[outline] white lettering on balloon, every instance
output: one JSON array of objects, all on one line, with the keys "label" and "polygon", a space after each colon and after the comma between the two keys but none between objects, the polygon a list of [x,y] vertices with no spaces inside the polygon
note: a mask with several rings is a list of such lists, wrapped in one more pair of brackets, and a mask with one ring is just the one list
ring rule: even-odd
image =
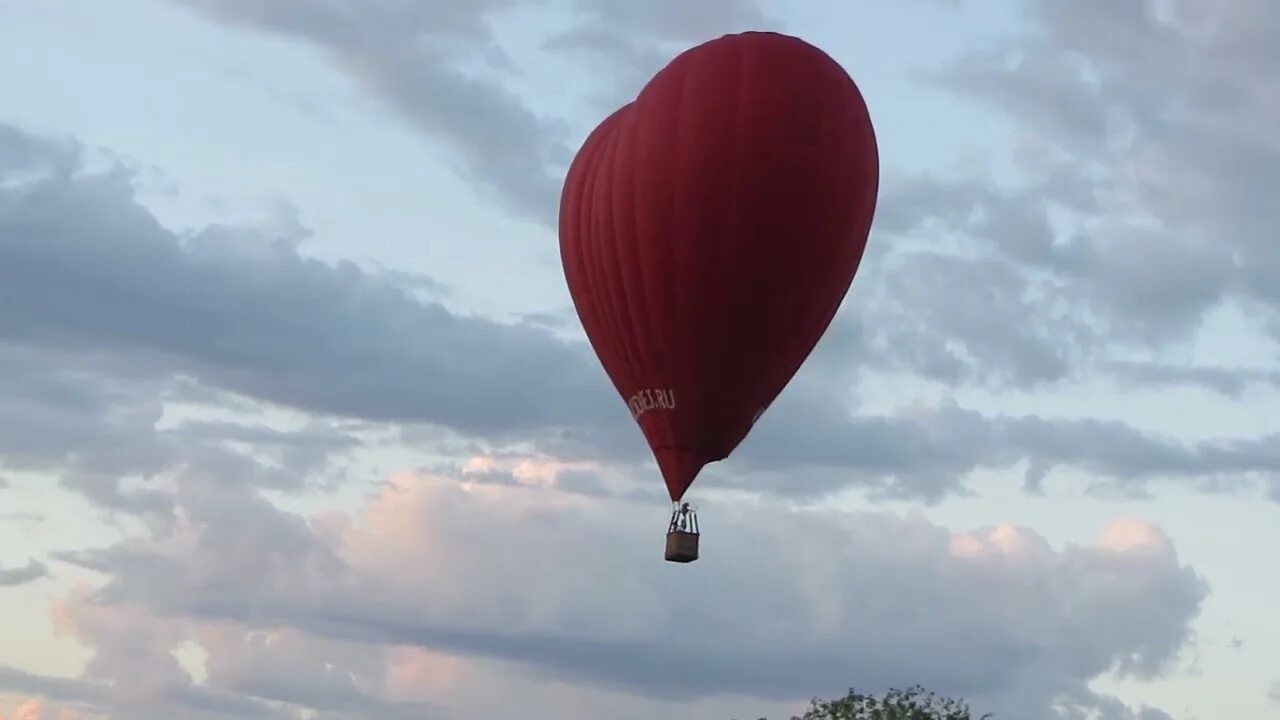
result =
[{"label": "white lettering on balloon", "polygon": [[634,419],[638,420],[646,413],[651,410],[672,410],[676,407],[675,402],[674,389],[645,389],[637,392],[630,397],[627,402]]}]

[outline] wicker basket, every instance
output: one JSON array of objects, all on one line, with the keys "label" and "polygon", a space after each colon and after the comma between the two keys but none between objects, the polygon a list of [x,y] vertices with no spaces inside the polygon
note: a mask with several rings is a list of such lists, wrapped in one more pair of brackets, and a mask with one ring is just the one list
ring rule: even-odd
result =
[{"label": "wicker basket", "polygon": [[699,534],[680,530],[674,530],[667,533],[665,559],[670,562],[687,563],[697,560],[699,555]]}]

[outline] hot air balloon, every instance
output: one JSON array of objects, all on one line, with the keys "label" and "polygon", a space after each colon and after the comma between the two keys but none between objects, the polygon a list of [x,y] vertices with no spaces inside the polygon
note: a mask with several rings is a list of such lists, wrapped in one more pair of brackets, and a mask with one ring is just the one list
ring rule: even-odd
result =
[{"label": "hot air balloon", "polygon": [[559,212],[561,264],[574,306],[591,346],[651,448],[674,506],[665,559],[687,563],[697,558],[699,533],[692,509],[681,500],[704,466],[729,456],[796,373],[825,332],[850,287],[862,258],[877,201],[879,170],[875,134],[863,96],[846,71],[823,51],[796,37],[770,32],[749,32],[719,37],[682,52],[645,84],[637,98],[613,112],[592,131],[574,157],[564,183]]}]

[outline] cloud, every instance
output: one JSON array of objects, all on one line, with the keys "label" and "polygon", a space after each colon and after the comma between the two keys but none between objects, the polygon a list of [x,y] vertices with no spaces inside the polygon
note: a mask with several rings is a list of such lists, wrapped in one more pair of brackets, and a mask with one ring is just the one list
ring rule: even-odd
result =
[{"label": "cloud", "polygon": [[56,700],[58,704],[81,708],[81,717],[114,719],[124,717],[183,717],[195,720],[225,720],[229,718],[244,718],[248,720],[295,720],[296,715],[274,709],[271,705],[254,699],[188,686],[168,689],[162,694],[135,694],[129,684],[116,688],[104,683],[79,679],[44,677],[0,666],[0,688]]},{"label": "cloud", "polygon": [[61,702],[57,704],[83,707],[92,706],[97,699],[103,696],[104,688],[80,680],[40,676],[14,669],[0,666],[0,692],[18,693],[40,697],[29,697],[21,701],[18,710],[30,714],[35,713],[36,719],[50,705],[45,698],[56,698]]},{"label": "cloud", "polygon": [[[75,704],[88,713],[120,717],[254,718],[291,720],[309,715],[330,720],[433,717],[435,708],[418,700],[392,698],[386,686],[393,670],[401,671],[388,649],[314,638],[287,628],[254,632],[233,623],[156,617],[137,605],[106,605],[90,602],[87,588],[82,586],[54,606],[54,622],[61,632],[80,641],[94,653],[81,676],[74,678],[45,678],[0,667],[0,688]],[[199,682],[179,659],[178,652],[198,647]],[[27,703],[39,710],[40,700]]]},{"label": "cloud", "polygon": [[165,617],[192,617],[264,628],[288,627],[341,642],[375,645],[412,644],[437,653],[516,662],[527,672],[563,682],[609,687],[645,696],[692,699],[737,693],[788,702],[856,680],[863,687],[916,681],[1001,706],[1026,688],[1037,688],[1035,697],[1017,698],[1019,718],[1047,717],[1048,702],[1061,694],[1087,696],[1087,681],[1110,670],[1143,678],[1157,676],[1176,660],[1207,589],[1158,528],[1140,520],[1116,520],[1097,543],[1055,549],[1031,530],[1006,525],[954,533],[918,518],[725,506],[703,509],[715,521],[696,574],[678,575],[660,560],[661,518],[642,519],[636,504],[588,499],[544,485],[497,486],[406,474],[390,481],[357,518],[331,513],[308,520],[234,489],[196,483],[180,484],[178,503],[187,522],[168,535],[131,540],[109,549],[60,556],[109,575],[111,581],[91,597],[95,607],[142,607]]},{"label": "cloud", "polygon": [[[973,277],[978,263],[1006,268],[1000,278],[979,274],[984,294],[961,293],[963,315],[942,303],[958,293],[944,286],[935,303],[938,311],[921,319],[906,338],[917,349],[915,367],[941,378],[996,373],[1026,386],[1095,371],[1123,373],[1129,381],[1198,384],[1228,393],[1239,392],[1240,383],[1273,382],[1274,342],[1262,367],[1227,368],[1170,362],[1159,356],[1204,337],[1224,310],[1243,316],[1244,331],[1280,337],[1280,266],[1271,247],[1279,211],[1256,190],[1280,182],[1280,146],[1270,128],[1279,108],[1280,61],[1261,38],[1280,27],[1280,9],[1262,0],[1241,0],[1205,8],[1185,4],[1122,4],[1055,1],[1023,4],[1022,23],[999,44],[970,52],[951,67],[923,76],[932,86],[991,109],[1013,145],[1003,177],[974,174],[913,180],[888,191],[884,229],[906,233],[943,229],[957,233],[976,258],[953,261],[969,267],[954,276]],[[1006,320],[1002,307],[1042,321],[1040,332]],[[970,357],[948,357],[943,349],[959,344]],[[1128,363],[1138,352],[1153,362]],[[987,327],[972,321],[981,316],[994,320]]]},{"label": "cloud", "polygon": [[[0,177],[15,180],[0,189],[0,380],[0,453],[9,467],[61,472],[66,483],[102,505],[140,513],[169,510],[154,481],[182,471],[285,490],[305,489],[339,458],[362,446],[360,423],[417,428],[427,436],[421,446],[470,444],[469,453],[529,444],[562,461],[610,461],[637,468],[650,461],[639,434],[584,341],[562,339],[541,325],[503,322],[453,312],[390,279],[343,262],[328,264],[303,255],[295,237],[268,237],[259,229],[212,226],[179,238],[136,201],[127,173],[118,168],[99,174],[82,173],[75,148],[31,138],[28,150],[11,155],[42,171],[0,168]],[[832,388],[852,387],[858,376],[847,357],[876,342],[865,324],[841,324],[726,466],[710,470],[703,487],[747,482],[752,489],[813,497],[854,484],[892,496],[937,499],[962,490],[969,472],[1029,463],[1028,485],[1035,487],[1055,467],[1076,468],[1133,488],[1164,479],[1251,481],[1280,469],[1268,438],[1209,439],[1187,446],[1117,422],[986,415],[952,402],[868,416]],[[192,420],[161,424],[173,402],[210,409],[235,398],[252,414],[266,404],[318,416],[286,433],[259,422]],[[1032,377],[1043,360],[1062,364],[1045,335],[1028,330],[1017,348],[975,343],[971,354],[994,366],[1006,365]],[[976,333],[993,325],[959,301],[930,308],[929,295],[903,291],[898,302],[922,318],[915,329],[964,323]],[[944,286],[950,273],[940,269],[933,287]],[[910,322],[885,325],[912,333]],[[995,298],[1018,294],[992,289]]]},{"label": "cloud", "polygon": [[463,177],[497,193],[499,200],[515,213],[553,227],[560,187],[548,169],[551,161],[568,153],[556,123],[535,114],[508,88],[500,72],[508,70],[508,61],[494,40],[490,24],[493,15],[526,3],[521,0],[480,0],[464,3],[407,3],[394,0],[339,0],[321,3],[290,0],[265,6],[252,0],[174,0],[228,25],[279,34],[317,46],[338,66],[405,119],[453,151]]},{"label": "cloud", "polygon": [[40,698],[27,698],[18,701],[8,716],[0,710],[0,720],[7,718],[11,720],[95,720],[100,717],[80,710],[72,706],[49,702]]},{"label": "cloud", "polygon": [[86,176],[49,175],[6,191],[0,228],[0,339],[76,352],[78,357],[129,355],[132,373],[184,374],[216,387],[313,412],[377,420],[436,423],[478,433],[518,432],[593,415],[607,417],[603,372],[595,370],[579,346],[566,344],[539,328],[453,314],[438,304],[418,299],[395,282],[364,272],[347,262],[332,266],[302,256],[291,242],[255,234],[254,230],[213,226],[184,239],[174,235],[137,204],[126,174]]},{"label": "cloud", "polygon": [[[1052,290],[1035,284],[1017,263],[996,257],[970,258],[935,251],[899,254],[886,274],[883,301],[868,312],[875,320],[867,324],[877,329],[872,345],[887,369],[906,370],[953,384],[987,381],[1018,388],[1043,386],[1069,377],[1078,357],[1080,344],[1089,340],[1089,330],[1080,317],[1053,308],[1059,303]],[[1038,322],[1025,322],[1033,316]]]},{"label": "cloud", "polygon": [[[103,507],[127,512],[162,513],[169,509],[168,499],[158,491],[171,473],[196,472],[225,483],[243,483],[293,492],[324,481],[338,458],[361,444],[359,438],[318,421],[288,431],[249,424],[250,413],[239,423],[208,421],[165,422],[166,409],[187,399],[182,382],[143,362],[130,369],[131,355],[84,348],[82,352],[66,353],[55,347],[0,343],[0,460],[6,468],[59,475],[63,483]],[[30,513],[0,515],[17,519],[39,519]],[[213,408],[205,397],[195,407]]]},{"label": "cloud", "polygon": [[1138,492],[1160,481],[1182,480],[1207,487],[1210,480],[1225,480],[1233,486],[1265,480],[1280,467],[1275,437],[1207,439],[1190,445],[1141,431],[1123,422],[1090,418],[1049,419],[1035,415],[984,415],[948,400],[935,406],[909,406],[896,415],[861,417],[841,410],[838,404],[797,391],[786,396],[764,417],[740,450],[742,465],[725,466],[743,472],[753,487],[781,486],[780,493],[819,496],[840,487],[859,486],[890,496],[935,499],[965,490],[965,476],[979,468],[1011,468],[1025,463],[1024,480],[1027,489],[1038,490],[1046,477],[1056,469],[1084,470],[1099,484],[1110,483]]},{"label": "cloud", "polygon": [[23,567],[6,568],[0,567],[0,588],[27,584],[48,576],[48,569],[44,564],[36,560],[31,560]]},{"label": "cloud", "polygon": [[45,515],[34,513],[16,512],[18,513],[0,513],[0,521],[7,521],[23,523],[39,524],[45,522]]},{"label": "cloud", "polygon": [[636,95],[643,84],[676,54],[691,46],[731,32],[777,28],[779,21],[766,14],[755,0],[710,0],[693,4],[676,0],[657,0],[645,3],[631,3],[624,0],[574,0],[572,5],[577,11],[575,22],[569,27],[548,37],[544,46],[549,50],[572,53],[575,58],[587,55],[607,68],[609,81],[594,97],[597,112],[603,117]]}]

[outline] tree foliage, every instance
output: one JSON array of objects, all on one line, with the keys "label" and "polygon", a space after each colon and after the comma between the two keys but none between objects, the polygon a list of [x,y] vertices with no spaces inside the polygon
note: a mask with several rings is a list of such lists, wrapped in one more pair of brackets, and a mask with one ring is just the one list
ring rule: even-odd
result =
[{"label": "tree foliage", "polygon": [[865,694],[851,688],[845,697],[828,701],[814,699],[804,715],[790,720],[988,720],[994,716],[988,713],[976,718],[964,701],[940,696],[919,686],[903,689],[891,689],[882,697]]}]

